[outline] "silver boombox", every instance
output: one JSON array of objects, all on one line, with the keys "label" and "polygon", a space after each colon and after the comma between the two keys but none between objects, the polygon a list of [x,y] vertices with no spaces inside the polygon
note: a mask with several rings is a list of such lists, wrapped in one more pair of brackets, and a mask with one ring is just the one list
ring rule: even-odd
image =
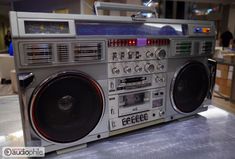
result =
[{"label": "silver boombox", "polygon": [[64,14],[12,12],[10,13],[16,68],[18,79],[19,95],[25,141],[26,146],[44,146],[47,152],[56,151],[61,149],[79,145],[114,135],[192,115],[205,110],[210,103],[214,84],[216,62],[209,59],[214,52],[215,40],[215,26],[213,22],[205,21],[172,20],[168,19],[120,17]]}]

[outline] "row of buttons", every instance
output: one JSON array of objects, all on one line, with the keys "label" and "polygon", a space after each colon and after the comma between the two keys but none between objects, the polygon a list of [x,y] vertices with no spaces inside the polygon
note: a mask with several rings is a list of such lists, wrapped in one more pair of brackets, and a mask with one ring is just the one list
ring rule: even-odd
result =
[{"label": "row of buttons", "polygon": [[122,119],[122,125],[125,126],[131,124],[139,123],[140,122],[149,120],[148,119],[148,114],[146,113],[142,113],[144,114],[139,114],[131,116],[132,117],[127,117]]},{"label": "row of buttons", "polygon": [[130,52],[127,52],[127,55],[125,52],[121,52],[118,54],[117,52],[113,52],[112,55],[112,59],[113,61],[117,61],[118,59],[122,60],[126,58],[129,59],[134,59],[132,58],[138,59],[142,56],[141,55],[139,51],[134,51],[136,52],[132,51],[128,51]]},{"label": "row of buttons", "polygon": [[143,55],[144,55],[143,59],[144,58],[150,59],[155,58],[159,60],[161,60],[165,58],[166,56],[166,51],[163,49],[159,48],[154,51],[147,50],[144,54],[140,54],[140,52],[138,51],[128,51],[127,49],[127,52],[112,52],[112,59],[110,60],[114,61],[131,60],[135,59],[136,60],[140,59]]}]

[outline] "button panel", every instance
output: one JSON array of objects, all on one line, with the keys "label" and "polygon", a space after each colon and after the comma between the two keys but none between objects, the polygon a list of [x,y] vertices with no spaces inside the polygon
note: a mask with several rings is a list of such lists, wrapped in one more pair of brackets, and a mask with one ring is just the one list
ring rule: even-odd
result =
[{"label": "button panel", "polygon": [[155,47],[126,47],[128,48],[122,47],[117,47],[109,48],[108,55],[108,62],[117,62],[134,61],[150,60],[154,59],[158,60],[162,60],[167,58],[167,48],[165,47],[159,47],[153,46]]},{"label": "button panel", "polygon": [[169,45],[170,41],[167,39],[156,39],[139,38],[135,39],[112,39],[108,40],[108,74],[109,114],[109,122],[111,131],[143,123],[150,121],[164,118],[165,109],[165,105],[167,69],[167,65]]}]

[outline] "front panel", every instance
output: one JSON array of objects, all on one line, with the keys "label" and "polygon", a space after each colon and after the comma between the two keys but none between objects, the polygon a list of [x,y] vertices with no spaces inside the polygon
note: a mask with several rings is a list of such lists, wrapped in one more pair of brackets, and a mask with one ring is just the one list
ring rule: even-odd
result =
[{"label": "front panel", "polygon": [[[188,116],[204,110],[204,100],[209,100],[213,89],[212,78],[212,67],[208,67],[207,60],[214,52],[215,40],[215,28],[212,22],[178,20],[160,19],[154,19],[134,20],[130,17],[116,17],[63,14],[31,13],[10,12],[15,55],[16,70],[19,76],[18,85],[20,94],[23,124],[26,144],[36,142],[46,147],[46,152],[77,145],[107,137],[114,134],[121,133],[177,118]],[[200,101],[193,109],[189,109],[192,104],[188,100],[194,101],[195,96],[201,96]],[[197,83],[200,80],[205,86]],[[204,89],[197,90],[201,85]],[[192,76],[187,74],[194,71]]]}]

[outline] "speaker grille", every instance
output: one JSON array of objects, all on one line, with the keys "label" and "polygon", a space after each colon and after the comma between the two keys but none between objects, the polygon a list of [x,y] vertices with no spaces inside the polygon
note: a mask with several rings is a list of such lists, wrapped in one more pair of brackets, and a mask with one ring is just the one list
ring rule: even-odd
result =
[{"label": "speaker grille", "polygon": [[190,42],[184,41],[186,42],[179,42],[175,44],[175,55],[185,56],[186,55],[191,55],[192,46],[192,42]]},{"label": "speaker grille", "polygon": [[57,44],[57,50],[58,58],[59,62],[68,62],[69,60],[69,48],[68,44]]},{"label": "speaker grille", "polygon": [[92,61],[101,60],[102,56],[101,58],[102,52],[102,47],[101,43],[93,43],[89,42],[85,43],[79,42],[81,43],[75,43],[74,46],[74,61]]},{"label": "speaker grille", "polygon": [[42,44],[26,44],[22,47],[24,47],[24,51],[25,63],[29,65],[38,64],[47,64],[52,63],[52,44],[44,43],[40,43]]},{"label": "speaker grille", "polygon": [[201,43],[201,54],[211,54],[213,50],[213,45],[212,41],[205,41]]}]

